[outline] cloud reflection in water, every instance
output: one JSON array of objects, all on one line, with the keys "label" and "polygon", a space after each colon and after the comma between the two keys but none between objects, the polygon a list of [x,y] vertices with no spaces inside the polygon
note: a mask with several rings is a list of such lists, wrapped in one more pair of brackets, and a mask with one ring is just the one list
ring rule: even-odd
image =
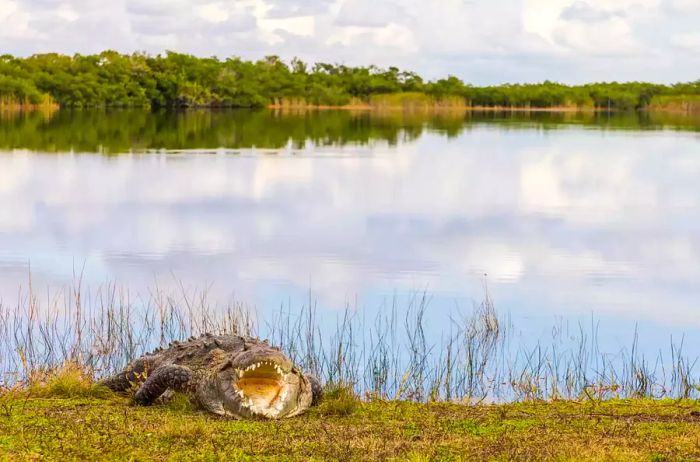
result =
[{"label": "cloud reflection in water", "polygon": [[145,290],[157,279],[162,288],[174,283],[172,274],[190,285],[212,284],[212,295],[224,301],[234,292],[238,298],[268,310],[291,297],[303,300],[310,287],[322,308],[338,309],[357,296],[364,307],[392,294],[427,289],[433,297],[432,309],[446,311],[456,303],[469,307],[472,299],[480,299],[484,273],[499,307],[521,316],[576,316],[592,312],[616,318],[698,328],[697,301],[700,297],[700,197],[698,141],[695,135],[670,132],[605,132],[572,128],[553,132],[534,130],[503,130],[484,125],[450,139],[429,131],[413,142],[392,146],[382,143],[348,147],[354,155],[337,155],[343,148],[308,147],[275,155],[177,154],[129,154],[112,157],[70,154],[50,155],[20,150],[0,154],[0,292],[7,301],[25,281],[30,260],[35,285],[61,285],[72,279],[73,265],[86,264],[86,284],[115,280],[136,290]]}]

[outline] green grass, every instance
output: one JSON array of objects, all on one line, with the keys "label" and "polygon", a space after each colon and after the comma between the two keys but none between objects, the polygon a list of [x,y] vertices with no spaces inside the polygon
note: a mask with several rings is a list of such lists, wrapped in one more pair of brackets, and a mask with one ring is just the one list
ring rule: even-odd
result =
[{"label": "green grass", "polygon": [[218,419],[199,411],[181,396],[169,404],[147,407],[134,407],[126,397],[107,395],[99,398],[78,394],[70,398],[55,398],[45,391],[40,399],[27,390],[6,391],[0,397],[0,460],[370,460],[491,460],[495,461],[516,460],[620,460],[657,461],[698,460],[700,456],[700,403],[693,401],[652,400],[568,401],[469,406],[445,403],[422,404],[397,401],[359,402],[347,389],[337,388],[328,392],[324,402],[301,417],[280,421],[234,421]]},{"label": "green grass", "polygon": [[56,371],[34,371],[30,374],[29,385],[21,391],[24,395],[32,397],[71,398],[105,398],[113,395],[107,387],[96,384],[91,375],[77,364],[68,362]]}]

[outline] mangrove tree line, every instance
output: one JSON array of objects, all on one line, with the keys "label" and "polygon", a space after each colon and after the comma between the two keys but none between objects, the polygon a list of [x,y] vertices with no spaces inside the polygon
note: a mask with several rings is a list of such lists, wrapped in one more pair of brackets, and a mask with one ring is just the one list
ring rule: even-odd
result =
[{"label": "mangrove tree line", "polygon": [[318,63],[310,65],[298,59],[286,63],[274,55],[255,62],[236,58],[203,58],[172,52],[154,56],[142,53],[122,54],[111,50],[94,55],[39,54],[24,58],[7,55],[0,56],[0,105],[22,105],[57,104],[64,107],[253,107],[305,104],[313,105],[384,104],[431,103],[453,105],[501,107],[537,107],[546,108],[562,106],[593,107],[613,109],[639,109],[647,107],[654,98],[663,98],[666,103],[676,101],[697,101],[700,97],[700,81],[667,85],[640,82],[618,83],[597,83],[575,86],[546,81],[538,84],[510,84],[481,87],[472,86],[453,76],[428,82],[416,73],[392,67],[384,69],[375,66],[353,67],[340,64]]}]

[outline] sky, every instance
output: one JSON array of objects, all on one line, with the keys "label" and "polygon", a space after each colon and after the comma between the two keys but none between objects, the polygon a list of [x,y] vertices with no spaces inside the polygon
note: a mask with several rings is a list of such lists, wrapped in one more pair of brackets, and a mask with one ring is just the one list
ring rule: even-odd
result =
[{"label": "sky", "polygon": [[329,62],[356,65],[399,66],[432,79],[452,74],[474,84],[553,80],[569,83],[608,80],[640,80],[660,82],[692,81],[700,78],[700,0],[280,0],[0,0],[0,52],[24,56],[40,52],[95,53],[109,48],[123,52],[144,51],[155,54],[170,50],[204,56],[259,58],[274,54],[288,60],[296,56],[308,62]]}]

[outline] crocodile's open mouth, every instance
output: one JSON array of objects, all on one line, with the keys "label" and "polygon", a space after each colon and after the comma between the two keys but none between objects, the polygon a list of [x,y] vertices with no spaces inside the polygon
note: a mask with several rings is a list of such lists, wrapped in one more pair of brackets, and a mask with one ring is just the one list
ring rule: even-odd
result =
[{"label": "crocodile's open mouth", "polygon": [[252,364],[245,369],[237,371],[239,377],[234,386],[242,401],[252,412],[270,417],[274,417],[281,412],[284,407],[287,398],[289,386],[285,379],[287,375],[276,363],[265,361]]}]

